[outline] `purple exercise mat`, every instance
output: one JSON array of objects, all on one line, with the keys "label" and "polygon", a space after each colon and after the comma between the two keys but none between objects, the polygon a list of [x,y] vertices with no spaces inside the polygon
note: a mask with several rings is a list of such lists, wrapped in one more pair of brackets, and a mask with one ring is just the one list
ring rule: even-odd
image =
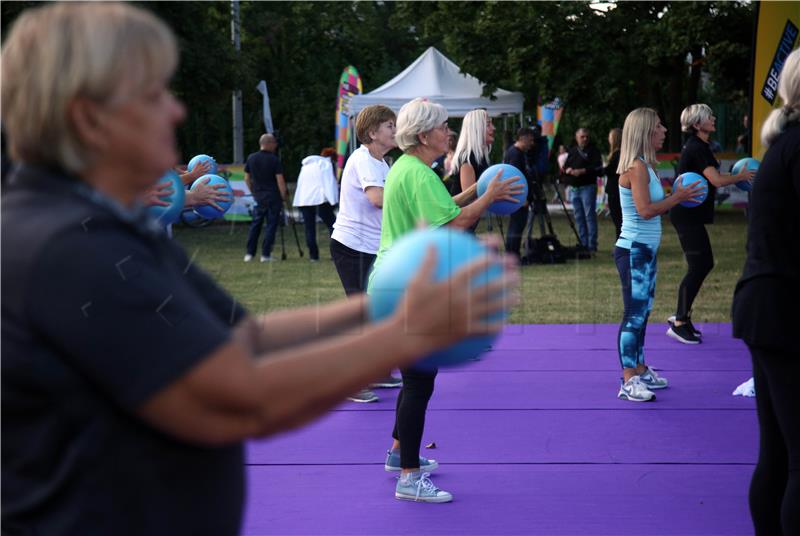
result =
[{"label": "purple exercise mat", "polygon": [[427,417],[423,445],[435,441],[437,449],[423,449],[422,454],[441,462],[433,477],[437,485],[455,494],[455,502],[442,505],[418,504],[393,499],[394,475],[383,471],[384,452],[389,445],[397,389],[379,390],[382,400],[376,404],[345,403],[317,422],[298,431],[247,444],[249,490],[244,535],[320,535],[608,535],[612,534],[719,535],[753,534],[747,504],[748,486],[759,447],[754,400],[731,396],[732,389],[751,376],[749,353],[741,342],[731,338],[729,324],[701,324],[705,342],[697,346],[682,345],[664,335],[666,324],[650,323],[645,358],[670,379],[671,388],[658,392],[657,402],[640,404],[616,400],[618,368],[615,346],[617,325],[509,326],[484,358],[467,366],[441,371]]},{"label": "purple exercise mat", "polygon": [[[617,400],[620,371],[584,371],[570,372],[548,371],[481,371],[481,373],[457,373],[441,374],[437,377],[435,391],[429,405],[430,410],[449,409],[588,409],[630,409],[631,403]],[[660,373],[670,381],[671,388],[657,392],[657,401],[650,404],[653,409],[755,409],[754,399],[730,396],[734,388],[751,377],[749,371],[687,372],[664,369]],[[345,402],[336,409],[342,411],[394,411],[398,389],[381,389],[376,391],[381,399],[376,403]]]},{"label": "purple exercise mat", "polygon": [[[496,342],[493,349],[556,350],[596,350],[600,349],[615,350],[619,324],[613,324],[515,325],[506,325],[502,334]],[[735,350],[747,352],[745,344],[741,341],[732,338],[730,324],[709,323],[704,325],[699,323],[695,326],[703,332],[703,344],[689,347],[698,351],[715,351]],[[648,323],[645,350],[654,349],[672,349],[683,352],[688,347],[666,336],[667,322]]]},{"label": "purple exercise mat", "polygon": [[[441,369],[440,373],[461,372],[508,371],[528,371],[567,370],[576,371],[591,370],[620,371],[620,365],[617,352],[613,349],[595,350],[541,350],[495,349],[483,354],[480,360],[455,368]],[[749,354],[746,348],[739,350],[712,351],[702,350],[700,345],[693,347],[683,345],[679,348],[665,349],[645,349],[645,361],[659,369],[671,371],[740,371],[746,376],[742,381],[752,376],[752,365]]]},{"label": "purple exercise mat", "polygon": [[[499,411],[483,410],[429,411],[422,443],[436,442],[438,448],[423,454],[448,463],[755,463],[757,449],[755,412],[730,410],[649,410],[640,404],[628,410],[503,410]],[[391,440],[390,435],[394,417],[393,412],[362,411],[337,412],[309,427],[271,440],[251,442],[248,446],[247,463],[254,464],[382,463]]]},{"label": "purple exercise mat", "polygon": [[249,467],[249,498],[243,534],[247,536],[278,535],[520,535],[533,536],[646,534],[651,535],[752,535],[746,496],[752,466],[559,465],[553,466],[477,465],[442,468],[433,473],[434,483],[454,494],[454,502],[446,504],[423,504],[393,499],[394,478],[380,466]]}]

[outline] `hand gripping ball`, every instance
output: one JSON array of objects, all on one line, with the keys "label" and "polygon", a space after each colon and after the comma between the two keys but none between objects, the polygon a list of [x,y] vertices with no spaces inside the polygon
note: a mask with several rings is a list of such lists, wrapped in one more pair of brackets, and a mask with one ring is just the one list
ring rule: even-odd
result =
[{"label": "hand gripping ball", "polygon": [[528,187],[526,178],[523,172],[517,168],[508,164],[495,164],[486,169],[481,175],[478,180],[477,193],[478,197],[483,196],[489,185],[493,180],[498,171],[502,170],[502,176],[497,180],[506,180],[516,176],[519,177],[515,184],[519,184],[523,186],[523,191],[514,196],[520,202],[516,203],[502,200],[493,202],[488,208],[490,212],[501,215],[507,215],[517,211],[526,201],[528,193]]},{"label": "hand gripping ball", "polygon": [[[375,271],[370,282],[368,308],[370,319],[376,321],[390,316],[399,304],[409,283],[419,270],[430,246],[436,247],[437,257],[434,278],[438,281],[447,279],[461,267],[488,254],[489,249],[471,235],[457,230],[440,228],[414,231],[395,242]],[[498,335],[496,334],[469,337],[444,349],[435,352],[425,357],[415,365],[416,368],[429,369],[441,366],[457,366],[473,359],[485,352]],[[497,264],[476,276],[472,281],[471,288],[482,286],[503,275],[501,266]],[[507,311],[503,311],[488,319],[494,321],[506,319]],[[454,293],[463,289],[453,289]]]},{"label": "hand gripping ball", "polygon": [[221,211],[210,205],[203,205],[195,207],[194,211],[201,216],[207,219],[216,219],[222,217],[232,205],[234,196],[233,191],[227,180],[219,176],[211,174],[207,174],[197,179],[192,185],[190,189],[194,190],[208,179],[208,185],[213,186],[217,184],[223,184],[224,188],[220,190],[227,193],[229,197],[229,201],[220,201],[216,203],[224,210]]},{"label": "hand gripping ball", "polygon": [[[760,161],[754,158],[744,158],[736,162],[731,169],[731,173],[735,175],[739,174],[743,168],[750,170],[757,171],[760,165]],[[752,182],[744,180],[736,183],[737,187],[744,191],[752,191]],[[755,181],[755,175],[753,179]]]},{"label": "hand gripping ball", "polygon": [[169,203],[169,206],[158,206],[156,205],[148,207],[149,212],[156,218],[161,225],[166,226],[176,222],[179,218],[184,206],[185,196],[185,189],[178,174],[173,171],[168,171],[158,182],[158,184],[171,183],[172,194],[158,198],[162,201]]},{"label": "hand gripping ball", "polygon": [[198,164],[202,162],[207,162],[210,166],[206,173],[206,174],[215,175],[218,173],[218,166],[214,158],[208,155],[200,154],[193,157],[189,162],[186,169],[190,172],[194,170],[194,167]]},{"label": "hand gripping ball", "polygon": [[687,187],[693,185],[699,181],[703,188],[700,197],[698,201],[687,200],[680,203],[682,206],[691,208],[702,204],[705,200],[708,194],[708,182],[702,175],[692,172],[688,172],[678,176],[676,182],[677,184],[679,180],[683,187]]}]

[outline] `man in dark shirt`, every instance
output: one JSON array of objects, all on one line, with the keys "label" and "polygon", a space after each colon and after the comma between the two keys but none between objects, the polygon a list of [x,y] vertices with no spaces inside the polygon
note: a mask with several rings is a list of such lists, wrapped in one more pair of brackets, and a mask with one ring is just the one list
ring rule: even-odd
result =
[{"label": "man in dark shirt", "polygon": [[571,189],[570,200],[572,204],[579,236],[582,245],[591,251],[597,251],[598,238],[597,231],[596,199],[597,195],[597,178],[602,171],[602,158],[598,149],[590,143],[590,135],[588,129],[580,128],[575,133],[576,145],[569,149],[564,168]]},{"label": "man in dark shirt", "polygon": [[263,134],[259,139],[260,150],[249,155],[244,168],[245,174],[245,180],[252,193],[255,203],[252,223],[249,231],[244,262],[250,262],[255,255],[261,229],[266,218],[266,227],[262,247],[261,262],[267,262],[275,260],[271,254],[280,217],[282,205],[287,196],[286,186],[281,163],[275,152],[277,148],[277,139],[271,134]]},{"label": "man in dark shirt", "polygon": [[[518,129],[515,143],[508,148],[503,159],[504,163],[512,165],[524,173],[528,184],[529,200],[533,191],[536,174],[535,168],[531,168],[528,158],[528,154],[534,146],[534,133],[532,129],[525,127]],[[508,229],[505,246],[506,251],[520,256],[521,239],[528,219],[529,204],[527,201],[523,206],[510,215],[510,219]]]}]

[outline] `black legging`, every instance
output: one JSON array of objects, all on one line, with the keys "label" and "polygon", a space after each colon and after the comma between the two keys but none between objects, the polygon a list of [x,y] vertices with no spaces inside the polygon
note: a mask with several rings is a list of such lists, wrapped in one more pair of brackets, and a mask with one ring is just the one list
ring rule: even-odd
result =
[{"label": "black legging", "polygon": [[335,239],[331,239],[330,244],[330,251],[336,269],[347,296],[366,291],[369,272],[376,258],[376,255],[362,252],[353,249],[346,246]]},{"label": "black legging", "polygon": [[676,320],[685,321],[689,319],[694,301],[705,279],[714,266],[714,259],[708,234],[704,224],[677,224],[673,223],[688,265],[688,270],[680,284],[678,291],[678,298],[676,312]]},{"label": "black legging", "polygon": [[757,536],[800,535],[800,418],[800,393],[797,389],[797,379],[800,372],[800,359],[786,351],[775,351],[749,346],[752,357],[760,435],[760,441],[758,462],[752,478],[749,495],[750,508]]},{"label": "black legging", "polygon": [[419,461],[420,449],[425,422],[427,406],[434,389],[435,378],[438,370],[426,371],[411,369],[401,370],[403,382],[397,401],[395,425],[392,434],[393,438],[400,442],[401,468],[406,469],[419,468]]}]

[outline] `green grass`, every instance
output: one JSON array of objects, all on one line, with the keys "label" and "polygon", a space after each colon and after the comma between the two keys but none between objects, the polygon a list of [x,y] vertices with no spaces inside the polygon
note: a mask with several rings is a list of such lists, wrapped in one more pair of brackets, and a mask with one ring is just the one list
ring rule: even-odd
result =
[{"label": "green grass", "polygon": [[[251,312],[263,312],[295,306],[330,302],[343,297],[344,293],[329,254],[327,231],[320,225],[317,230],[322,262],[313,264],[308,261],[302,225],[296,228],[305,256],[300,259],[291,226],[283,229],[288,260],[274,263],[242,262],[248,227],[246,223],[225,222],[202,229],[175,227],[175,238],[200,265],[211,274]],[[511,314],[510,323],[617,323],[622,313],[619,278],[611,255],[614,230],[610,220],[600,217],[599,252],[592,260],[573,261],[560,265],[536,265],[522,267],[522,302]],[[719,211],[714,225],[708,226],[716,264],[706,281],[694,305],[693,318],[695,322],[727,322],[734,288],[745,258],[746,221],[743,211]],[[658,258],[659,272],[652,321],[663,322],[675,309],[678,285],[685,272],[686,266],[675,231],[665,217],[662,221],[663,236]],[[575,239],[563,214],[555,213],[552,218],[557,235],[564,245],[574,245]],[[279,258],[281,253],[279,233],[273,255]]]}]

